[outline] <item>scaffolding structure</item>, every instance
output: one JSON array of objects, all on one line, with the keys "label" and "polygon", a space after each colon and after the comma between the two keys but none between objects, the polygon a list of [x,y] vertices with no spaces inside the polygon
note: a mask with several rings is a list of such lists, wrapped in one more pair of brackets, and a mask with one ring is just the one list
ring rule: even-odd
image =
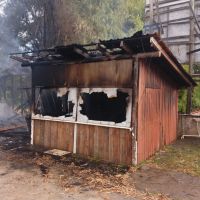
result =
[{"label": "scaffolding structure", "polygon": [[[194,65],[200,65],[200,0],[146,0],[145,15],[145,25],[144,29],[145,33],[159,33],[161,37],[167,44],[180,63],[189,65],[189,72],[197,82],[200,78],[200,72],[194,70]],[[192,94],[193,88],[188,89],[187,102],[186,112],[190,114],[192,107]]]}]

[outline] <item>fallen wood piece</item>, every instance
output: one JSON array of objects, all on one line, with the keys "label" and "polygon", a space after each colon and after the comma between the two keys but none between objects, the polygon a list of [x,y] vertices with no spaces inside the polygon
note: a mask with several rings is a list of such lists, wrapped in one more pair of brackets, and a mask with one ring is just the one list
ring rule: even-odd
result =
[{"label": "fallen wood piece", "polygon": [[46,154],[55,156],[59,156],[59,157],[71,154],[71,152],[61,150],[57,149],[51,149],[53,150],[48,150],[43,153]]},{"label": "fallen wood piece", "polygon": [[0,133],[3,132],[16,129],[19,128],[25,128],[27,126],[23,125],[19,125],[19,126],[10,127],[0,128]]}]

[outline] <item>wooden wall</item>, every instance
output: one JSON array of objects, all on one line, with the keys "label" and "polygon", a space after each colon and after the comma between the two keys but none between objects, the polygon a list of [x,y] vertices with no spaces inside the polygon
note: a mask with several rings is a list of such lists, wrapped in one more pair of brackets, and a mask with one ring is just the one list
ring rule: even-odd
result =
[{"label": "wooden wall", "polygon": [[86,156],[88,156],[115,163],[122,164],[131,164],[132,160],[132,135],[130,131],[128,130],[113,128],[102,127],[96,126],[82,125],[78,125],[77,132],[77,153]]},{"label": "wooden wall", "polygon": [[150,59],[148,60],[141,60],[139,67],[139,85],[138,108],[138,128],[137,133],[138,149],[138,153],[137,158],[139,163],[140,162],[148,158],[165,145],[170,143],[176,139],[178,112],[178,92],[176,84],[174,80],[170,77],[169,73],[165,72],[161,63],[155,62]]},{"label": "wooden wall", "polygon": [[32,81],[33,87],[37,86],[56,87],[80,87],[84,88],[93,87],[111,87],[128,88],[132,88],[133,78],[132,59],[127,60],[116,60],[99,62],[68,65],[50,66],[36,66],[32,68]]},{"label": "wooden wall", "polygon": [[33,144],[37,146],[46,148],[47,149],[58,149],[67,151],[71,152],[73,151],[74,131],[74,125],[70,123],[66,123],[53,121],[41,120],[33,120],[33,128],[34,132],[33,137]]},{"label": "wooden wall", "polygon": [[[59,87],[82,88],[133,88],[133,59],[126,59],[124,60],[118,60],[106,61],[91,63],[74,64],[70,65],[48,66],[34,66],[32,69],[32,83],[33,87]],[[79,155],[95,157],[99,159],[120,164],[132,164],[132,133],[127,129],[111,128],[87,125],[77,125],[77,135],[76,150]],[[70,123],[40,120],[34,120],[33,141],[34,145],[41,146],[50,149],[54,148],[66,150],[72,152],[74,140],[74,124]]]},{"label": "wooden wall", "polygon": [[[120,164],[131,164],[132,160],[132,135],[129,130],[103,127],[87,125],[77,125],[76,153],[77,153],[86,157],[93,157],[97,159]],[[54,148],[68,151],[73,152],[74,136],[74,124],[65,122],[59,122],[43,120],[34,120],[34,126],[33,145],[40,146],[48,149],[52,149]]]}]

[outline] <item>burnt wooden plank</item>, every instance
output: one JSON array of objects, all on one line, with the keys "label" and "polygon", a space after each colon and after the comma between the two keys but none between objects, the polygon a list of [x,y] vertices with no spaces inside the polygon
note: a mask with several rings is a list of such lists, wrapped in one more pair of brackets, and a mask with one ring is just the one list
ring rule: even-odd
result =
[{"label": "burnt wooden plank", "polygon": [[63,65],[59,65],[57,66],[47,66],[49,67],[43,66],[34,66],[32,69],[32,80],[33,86],[45,86],[49,87],[58,86],[63,86],[65,83],[65,78],[64,74],[65,68]]},{"label": "burnt wooden plank", "polygon": [[109,161],[113,162],[114,160],[114,129],[109,129]]},{"label": "burnt wooden plank", "polygon": [[57,133],[58,131],[57,136],[57,149],[63,150],[67,150],[66,145],[67,147],[67,135],[65,129],[65,123],[61,122],[58,122],[57,125]]},{"label": "burnt wooden plank", "polygon": [[121,60],[120,62],[116,62],[116,87],[130,87],[130,86],[132,87],[134,81],[133,76],[133,61],[131,60]]},{"label": "burnt wooden plank", "polygon": [[97,142],[98,144],[98,156],[99,158],[103,158],[104,152],[103,153],[104,149],[103,147],[104,137],[103,138],[105,129],[104,127],[97,127],[96,130],[97,130],[98,138]]},{"label": "burnt wooden plank", "polygon": [[90,156],[94,156],[94,140],[95,126],[90,126],[89,131],[89,154]]},{"label": "burnt wooden plank", "polygon": [[39,142],[40,138],[40,120],[34,120],[34,131],[33,140],[33,144],[37,146],[38,144],[39,146],[40,140]]},{"label": "burnt wooden plank", "polygon": [[[131,155],[132,147],[131,148],[132,143],[131,138],[129,130],[125,130],[114,128],[102,127],[98,126],[82,125],[78,125],[78,130],[77,135],[78,133],[77,142],[77,153],[78,153],[85,156],[91,156],[96,158],[97,159],[103,160],[109,162],[114,162],[120,164],[131,164],[131,159],[132,153]],[[120,142],[123,146],[123,148],[120,148]]]},{"label": "burnt wooden plank", "polygon": [[127,158],[126,155],[126,149],[125,145],[126,141],[126,133],[122,130],[118,131],[120,132],[119,139],[120,143],[119,141],[119,150],[120,148],[119,157],[120,163],[125,163]]},{"label": "burnt wooden plank", "polygon": [[130,138],[132,139],[132,143],[131,147],[132,151],[131,153],[132,157],[132,164],[136,164],[137,160],[136,150],[137,148],[137,141],[138,125],[137,121],[138,113],[138,102],[139,84],[139,60],[140,59],[136,58],[133,63],[132,66],[133,64],[132,80],[133,78],[133,89],[132,102],[132,106],[131,123],[131,127],[133,127],[133,133],[134,137]]},{"label": "burnt wooden plank", "polygon": [[83,154],[87,156],[89,156],[89,139],[90,141],[89,134],[89,128],[91,127],[87,126],[84,126],[84,131],[83,135],[84,139],[83,142],[84,140],[83,147]]},{"label": "burnt wooden plank", "polygon": [[58,122],[52,121],[51,124],[51,148],[53,149],[57,148],[58,133]]},{"label": "burnt wooden plank", "polygon": [[33,69],[33,86],[59,87],[65,86],[68,87],[119,87],[132,88],[132,59],[127,59],[125,60],[116,60],[99,62],[89,63],[76,64],[56,66],[42,67],[35,66]]},{"label": "burnt wooden plank", "polygon": [[80,148],[81,144],[81,135],[83,134],[80,133],[81,125],[77,125],[77,139],[76,146],[77,144],[76,148],[76,152],[79,154],[81,154]]},{"label": "burnt wooden plank", "polygon": [[65,123],[65,133],[67,142],[65,143],[67,143],[66,148],[67,151],[73,152],[74,138],[74,124],[69,123]]},{"label": "burnt wooden plank", "polygon": [[114,139],[113,148],[113,159],[115,163],[120,163],[120,134],[118,129],[113,129],[114,135],[113,134]]},{"label": "burnt wooden plank", "polygon": [[65,73],[64,71],[65,77],[65,85],[68,87],[77,87],[79,85],[79,81],[77,77],[81,76],[80,71],[80,66],[76,64],[77,65],[66,65],[65,68]]},{"label": "burnt wooden plank", "polygon": [[166,76],[163,70],[156,65],[159,63],[153,62],[149,62],[149,60],[143,60],[140,65],[139,80],[139,88],[138,127],[138,163],[148,158],[161,148],[164,145],[170,143],[176,139],[177,115],[177,88],[176,84],[171,77]]},{"label": "burnt wooden plank", "polygon": [[39,141],[40,139],[39,144],[40,146],[44,146],[44,141],[45,127],[45,121],[40,121],[40,136]]},{"label": "burnt wooden plank", "polygon": [[105,160],[109,161],[109,128],[106,128],[103,135],[103,157]]},{"label": "burnt wooden plank", "polygon": [[87,152],[86,146],[88,145],[86,143],[88,142],[88,138],[86,134],[87,132],[87,126],[83,125],[78,125],[78,130],[77,128],[78,132],[78,153],[83,155],[87,155],[86,151]]},{"label": "burnt wooden plank", "polygon": [[50,148],[51,146],[51,122],[49,121],[45,121],[45,125],[44,138],[44,147],[46,148]]},{"label": "burnt wooden plank", "polygon": [[99,141],[98,143],[99,139],[99,133],[98,128],[99,127],[95,126],[94,139],[94,157],[99,158]]},{"label": "burnt wooden plank", "polygon": [[131,148],[135,148],[134,147],[132,143],[133,139],[132,133],[128,131],[127,130],[126,137],[126,144],[127,150],[127,154],[126,158],[127,156],[126,164],[133,164],[132,162],[133,154],[132,156],[133,149]]}]

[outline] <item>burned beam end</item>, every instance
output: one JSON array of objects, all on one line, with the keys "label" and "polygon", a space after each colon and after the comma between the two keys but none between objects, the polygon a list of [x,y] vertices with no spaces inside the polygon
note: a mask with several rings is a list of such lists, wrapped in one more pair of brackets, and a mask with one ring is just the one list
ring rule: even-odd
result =
[{"label": "burned beam end", "polygon": [[126,45],[124,41],[121,41],[120,44],[120,48],[121,48],[127,52],[128,54],[133,55],[134,54],[132,50],[129,48],[127,44]]},{"label": "burned beam end", "polygon": [[105,46],[101,44],[97,44],[96,47],[103,55],[109,58],[111,57],[111,55],[109,51],[108,51],[106,47],[103,47]]},{"label": "burned beam end", "polygon": [[179,75],[185,82],[187,82],[188,85],[193,86],[191,85],[196,85],[196,83],[194,83],[194,82],[187,79],[183,73],[179,68],[177,65],[170,57],[165,51],[166,50],[163,50],[162,46],[158,43],[154,37],[151,37],[150,40],[151,44],[159,51],[160,51],[163,56],[168,62],[172,67]]},{"label": "burned beam end", "polygon": [[23,63],[28,62],[27,60],[22,57],[11,55],[10,58],[19,62]]},{"label": "burned beam end", "polygon": [[132,58],[157,58],[162,56],[162,55],[161,51],[158,51],[154,52],[143,53],[139,53],[137,54],[132,56]]},{"label": "burned beam end", "polygon": [[85,51],[83,51],[83,50],[76,47],[75,46],[74,50],[76,53],[84,57],[84,58],[88,58],[86,59],[90,58],[89,54]]}]

